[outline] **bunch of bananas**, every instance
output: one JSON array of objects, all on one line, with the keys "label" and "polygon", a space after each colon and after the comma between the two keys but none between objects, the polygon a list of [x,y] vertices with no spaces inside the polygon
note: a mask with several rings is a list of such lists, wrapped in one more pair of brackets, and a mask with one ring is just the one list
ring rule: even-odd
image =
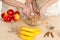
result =
[{"label": "bunch of bananas", "polygon": [[41,34],[42,30],[38,28],[33,28],[25,27],[21,27],[19,33],[18,31],[18,36],[23,40],[34,40],[34,39],[37,35]]}]

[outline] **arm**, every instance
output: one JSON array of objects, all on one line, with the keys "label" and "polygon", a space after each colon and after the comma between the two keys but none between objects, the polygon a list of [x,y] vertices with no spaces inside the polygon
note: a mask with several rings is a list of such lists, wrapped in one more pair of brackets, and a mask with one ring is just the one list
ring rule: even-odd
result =
[{"label": "arm", "polygon": [[29,5],[32,1],[33,0],[26,0],[26,1]]},{"label": "arm", "polygon": [[37,10],[38,8],[36,2],[36,0],[33,0],[32,5],[34,10]]},{"label": "arm", "polygon": [[59,0],[49,0],[45,3],[44,4],[41,8],[40,11],[41,15],[42,15],[46,12],[47,8],[58,1]]},{"label": "arm", "polygon": [[22,3],[15,0],[3,0],[1,1],[7,4],[18,8],[22,8],[26,6]]},{"label": "arm", "polygon": [[24,4],[18,1],[14,0],[3,0],[1,1],[7,4],[18,8],[22,8],[22,10],[24,14],[24,15],[29,16],[30,10],[30,8],[29,8]]},{"label": "arm", "polygon": [[33,0],[32,3],[33,8],[34,12],[36,12],[39,16],[40,14],[40,12],[37,6],[36,0]]},{"label": "arm", "polygon": [[57,2],[59,0],[48,0],[47,2],[43,4],[43,8],[47,9],[49,6]]}]

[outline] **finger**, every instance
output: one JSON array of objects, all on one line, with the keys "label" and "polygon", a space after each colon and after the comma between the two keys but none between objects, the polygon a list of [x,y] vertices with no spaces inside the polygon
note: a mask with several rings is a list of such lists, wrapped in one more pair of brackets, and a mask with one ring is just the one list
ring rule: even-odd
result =
[{"label": "finger", "polygon": [[22,10],[25,16],[26,14],[27,16],[27,9],[26,8],[22,8]]},{"label": "finger", "polygon": [[37,11],[36,13],[39,17],[40,16],[40,12]]}]

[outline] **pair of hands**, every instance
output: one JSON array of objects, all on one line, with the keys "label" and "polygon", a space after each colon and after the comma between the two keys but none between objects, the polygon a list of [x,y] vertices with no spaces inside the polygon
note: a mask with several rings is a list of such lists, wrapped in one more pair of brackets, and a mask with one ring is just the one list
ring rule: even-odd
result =
[{"label": "pair of hands", "polygon": [[[23,7],[23,13],[27,16],[29,17],[31,15],[31,13],[37,14],[38,16],[41,16],[44,15],[45,12],[46,12],[46,8],[48,7],[44,6],[41,9],[38,9],[37,5],[35,0],[31,0],[29,1],[27,0],[28,2],[26,2],[27,5],[26,5]],[[32,8],[31,8],[31,5],[32,5]],[[32,1],[30,2],[30,1]],[[29,2],[29,3],[28,3]]]},{"label": "pair of hands", "polygon": [[[28,16],[29,17],[33,11],[31,10],[31,8],[26,6],[26,7],[23,8],[23,11],[24,15]],[[44,15],[45,11],[46,13],[46,8],[42,7],[40,10],[36,9],[35,8],[34,12],[38,14],[39,16]]]},{"label": "pair of hands", "polygon": [[24,14],[25,15],[29,17],[32,13],[37,14],[40,16],[40,10],[37,9],[37,8],[34,10],[30,9],[32,8],[28,6],[25,6],[25,8],[24,6],[22,10]]}]

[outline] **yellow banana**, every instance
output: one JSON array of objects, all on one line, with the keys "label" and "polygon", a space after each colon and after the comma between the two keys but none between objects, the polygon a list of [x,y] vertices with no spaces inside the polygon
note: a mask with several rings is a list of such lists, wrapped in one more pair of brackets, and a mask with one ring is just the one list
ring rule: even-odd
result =
[{"label": "yellow banana", "polygon": [[34,37],[39,34],[41,34],[42,30],[37,28],[31,28],[25,27],[21,27],[19,33],[18,31],[18,36],[24,40],[34,40]]},{"label": "yellow banana", "polygon": [[33,37],[28,36],[21,34],[19,34],[19,37],[24,40],[33,40],[35,38]]},{"label": "yellow banana", "polygon": [[35,34],[37,34],[37,35],[42,33],[42,30],[39,28],[35,28],[37,29],[33,29],[35,30]]},{"label": "yellow banana", "polygon": [[25,30],[31,32],[35,32],[35,30],[31,28],[25,27],[23,27],[19,30]]},{"label": "yellow banana", "polygon": [[34,36],[36,34],[24,31],[20,31],[19,35],[20,34],[25,34],[30,36]]}]

